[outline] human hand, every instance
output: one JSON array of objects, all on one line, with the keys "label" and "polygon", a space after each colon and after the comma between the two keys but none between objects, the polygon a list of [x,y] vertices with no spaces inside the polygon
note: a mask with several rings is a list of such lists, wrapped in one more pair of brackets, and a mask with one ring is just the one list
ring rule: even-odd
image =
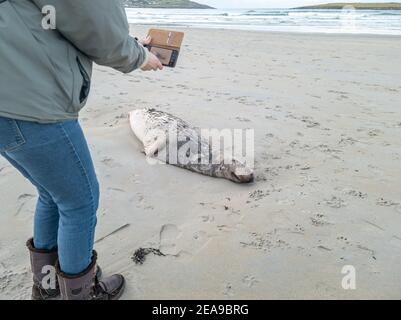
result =
[{"label": "human hand", "polygon": [[[147,63],[142,67],[141,68],[142,71],[149,71],[154,70],[152,71],[162,70],[163,66],[159,59],[151,52],[147,51]],[[148,35],[146,38],[138,40],[138,42],[144,46],[149,45],[151,42],[152,38]],[[144,49],[147,50],[146,48]]]},{"label": "human hand", "polygon": [[147,58],[147,63],[140,69],[143,71],[151,71],[151,70],[155,71],[159,70],[163,70],[163,66],[161,62],[152,52],[148,51],[147,53],[148,57]]}]

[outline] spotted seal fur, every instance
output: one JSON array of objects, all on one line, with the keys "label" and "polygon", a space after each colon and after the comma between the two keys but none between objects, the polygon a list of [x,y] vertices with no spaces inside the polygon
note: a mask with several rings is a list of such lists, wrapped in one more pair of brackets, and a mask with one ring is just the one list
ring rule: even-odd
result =
[{"label": "spotted seal fur", "polygon": [[[253,182],[254,178],[254,172],[244,163],[232,157],[228,160],[211,149],[210,139],[206,139],[202,137],[200,129],[193,127],[183,120],[168,113],[152,109],[141,109],[132,111],[129,115],[131,128],[138,139],[142,142],[146,156],[159,159],[163,158],[165,162],[201,174],[219,178],[224,178],[237,183],[246,183]],[[176,128],[179,139],[171,139],[171,130],[172,126]],[[173,158],[177,161],[172,161],[172,155],[173,153],[179,156]],[[160,157],[163,152],[165,156]]]}]

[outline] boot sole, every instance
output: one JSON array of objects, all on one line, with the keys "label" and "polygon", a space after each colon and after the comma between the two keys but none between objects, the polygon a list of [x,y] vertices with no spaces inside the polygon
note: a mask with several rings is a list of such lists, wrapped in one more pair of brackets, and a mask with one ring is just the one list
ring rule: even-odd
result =
[{"label": "boot sole", "polygon": [[125,290],[126,286],[126,281],[124,277],[122,276],[121,276],[123,281],[120,287],[116,290],[116,294],[112,296],[110,300],[119,300],[123,294]]}]

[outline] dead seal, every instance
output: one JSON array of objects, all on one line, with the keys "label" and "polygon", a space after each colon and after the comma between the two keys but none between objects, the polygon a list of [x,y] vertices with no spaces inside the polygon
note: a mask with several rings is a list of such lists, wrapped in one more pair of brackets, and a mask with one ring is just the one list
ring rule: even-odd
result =
[{"label": "dead seal", "polygon": [[[183,120],[168,113],[152,109],[141,109],[132,111],[129,115],[131,128],[138,139],[142,142],[146,156],[153,158],[172,165],[205,175],[218,178],[223,178],[238,183],[249,183],[254,181],[254,171],[243,162],[232,156],[227,157],[222,155],[217,151],[212,148],[210,139],[203,136],[200,129],[193,127]],[[176,131],[176,135],[172,134]]]}]

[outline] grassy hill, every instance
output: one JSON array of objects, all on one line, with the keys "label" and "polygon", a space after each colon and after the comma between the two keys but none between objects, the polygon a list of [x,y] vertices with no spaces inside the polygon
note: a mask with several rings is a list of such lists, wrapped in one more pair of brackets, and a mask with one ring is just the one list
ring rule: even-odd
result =
[{"label": "grassy hill", "polygon": [[213,9],[212,7],[187,0],[123,0],[123,2],[126,7],[137,8],[160,8],[193,9]]},{"label": "grassy hill", "polygon": [[348,5],[352,5],[355,9],[364,10],[401,10],[401,3],[399,2],[391,2],[387,3],[332,3],[319,5],[300,7],[296,9],[341,9],[346,6]]}]

